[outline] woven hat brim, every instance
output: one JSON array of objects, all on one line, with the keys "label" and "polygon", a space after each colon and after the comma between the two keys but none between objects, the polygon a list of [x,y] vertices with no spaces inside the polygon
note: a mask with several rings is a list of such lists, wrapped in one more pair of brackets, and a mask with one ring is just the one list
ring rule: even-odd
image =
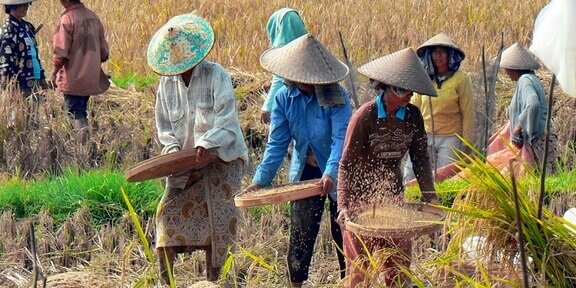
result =
[{"label": "woven hat brim", "polygon": [[463,50],[459,47],[454,42],[448,35],[444,33],[440,33],[433,37],[428,40],[417,48],[416,52],[418,56],[422,56],[423,55],[426,48],[438,46],[454,49],[455,50],[462,54],[463,58],[463,59],[467,56],[466,55]]},{"label": "woven hat brim", "polygon": [[337,59],[310,34],[307,34],[302,36],[282,47],[268,49],[260,56],[260,64],[264,69],[289,81],[306,84],[318,85],[335,83],[344,79],[349,73],[348,65]]},{"label": "woven hat brim", "polygon": [[358,68],[358,72],[365,76],[383,83],[389,85],[412,91],[423,95],[432,96],[437,96],[436,90],[432,84],[429,77],[420,63],[414,51],[410,48],[409,48],[381,57],[365,64]]},{"label": "woven hat brim", "polygon": [[174,61],[168,62],[158,61],[158,59],[170,59],[171,50],[161,49],[164,44],[162,40],[164,39],[168,29],[175,25],[174,19],[179,16],[176,16],[163,25],[153,36],[150,41],[147,52],[147,59],[149,67],[157,74],[168,76],[178,75],[183,73],[194,67],[207,57],[214,45],[215,40],[214,33],[211,26],[204,20],[207,32],[209,36],[207,41],[203,43],[198,52],[194,54],[190,54],[190,57],[181,57],[181,61]]},{"label": "woven hat brim", "polygon": [[37,0],[0,0],[0,4],[5,5],[15,5],[29,3],[36,1]]},{"label": "woven hat brim", "polygon": [[526,49],[521,46],[517,43],[516,43],[503,51],[501,60],[500,64],[500,68],[516,70],[536,70],[541,67],[535,57]]}]

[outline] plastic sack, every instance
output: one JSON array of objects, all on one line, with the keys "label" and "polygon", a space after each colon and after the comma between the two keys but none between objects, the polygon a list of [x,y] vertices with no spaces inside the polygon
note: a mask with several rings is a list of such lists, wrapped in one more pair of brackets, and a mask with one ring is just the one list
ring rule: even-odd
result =
[{"label": "plastic sack", "polygon": [[548,69],[554,73],[563,91],[572,97],[576,97],[576,1],[572,0],[553,0],[541,10],[535,22],[532,44],[529,49],[533,53],[541,60]]}]

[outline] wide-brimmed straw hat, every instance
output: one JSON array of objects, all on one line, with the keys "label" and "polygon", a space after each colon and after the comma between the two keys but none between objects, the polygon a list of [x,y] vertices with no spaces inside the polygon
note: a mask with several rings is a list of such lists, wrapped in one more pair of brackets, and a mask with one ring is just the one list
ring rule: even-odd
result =
[{"label": "wide-brimmed straw hat", "polygon": [[17,5],[21,4],[30,3],[35,1],[37,0],[0,0],[0,4],[3,5]]},{"label": "wide-brimmed straw hat", "polygon": [[374,60],[365,64],[358,68],[358,72],[370,78],[385,84],[416,92],[423,95],[433,96],[437,96],[436,90],[433,86],[430,79],[412,48],[407,48]]},{"label": "wide-brimmed straw hat", "polygon": [[427,48],[430,47],[440,46],[449,48],[453,49],[462,55],[462,59],[466,58],[465,57],[465,54],[463,50],[457,46],[450,36],[447,34],[443,32],[442,32],[429,39],[417,48],[417,54],[418,56],[422,56]]},{"label": "wide-brimmed straw hat", "polygon": [[535,70],[540,68],[540,65],[533,54],[519,44],[516,43],[511,46],[503,51],[500,64],[500,68],[510,69],[515,70]]},{"label": "wide-brimmed straw hat", "polygon": [[306,34],[281,47],[268,49],[260,56],[260,63],[264,69],[287,80],[294,82],[314,85],[335,83],[345,78],[348,74],[349,70],[346,64],[340,61],[311,34]]},{"label": "wide-brimmed straw hat", "polygon": [[157,31],[152,37],[148,46],[147,55],[147,60],[148,64],[154,72],[163,75],[178,75],[192,68],[202,61],[208,54],[213,47],[214,39],[214,33],[212,28],[206,20],[193,13],[176,16],[172,18]]}]

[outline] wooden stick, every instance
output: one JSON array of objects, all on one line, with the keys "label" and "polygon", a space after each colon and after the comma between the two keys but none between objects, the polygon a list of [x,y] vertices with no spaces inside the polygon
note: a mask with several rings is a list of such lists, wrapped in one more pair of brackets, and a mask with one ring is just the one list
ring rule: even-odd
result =
[{"label": "wooden stick", "polygon": [[545,193],[546,166],[547,160],[548,160],[549,146],[550,131],[551,123],[551,118],[553,102],[553,95],[556,79],[555,73],[552,78],[549,94],[548,108],[548,112],[546,122],[545,137],[544,154],[541,165],[542,165],[540,179],[540,192],[538,206],[538,219],[541,220],[542,218],[542,211]]},{"label": "wooden stick", "polygon": [[43,28],[43,24],[39,24],[38,27],[37,26],[34,32],[34,36],[35,35]]},{"label": "wooden stick", "polygon": [[509,164],[509,168],[511,172],[511,180],[512,188],[514,196],[514,201],[515,207],[518,238],[518,246],[519,250],[522,269],[523,279],[523,288],[529,288],[528,277],[528,273],[526,257],[524,249],[524,237],[522,227],[522,220],[521,216],[519,203],[518,194],[515,177],[513,164],[516,160],[510,160]]},{"label": "wooden stick", "polygon": [[498,74],[501,58],[504,48],[503,31],[501,34],[501,39],[500,48],[494,63],[491,77],[492,81],[488,87],[488,93],[486,97],[487,101],[486,106],[485,133],[485,137],[482,144],[484,148],[484,155],[487,155],[488,141],[492,128],[492,115],[494,110],[495,102],[495,87],[497,80]]},{"label": "wooden stick", "polygon": [[352,64],[349,59],[346,47],[345,46],[343,38],[341,31],[338,31],[341,46],[347,67],[348,65],[349,71],[348,78],[350,93],[350,95],[353,101],[354,108],[356,109],[360,107],[359,101],[357,97],[354,81],[354,72]]},{"label": "wooden stick", "polygon": [[37,259],[36,243],[34,229],[34,225],[32,219],[29,223],[30,245],[32,257],[33,270],[32,271],[32,287],[36,288],[37,286],[39,273]]}]

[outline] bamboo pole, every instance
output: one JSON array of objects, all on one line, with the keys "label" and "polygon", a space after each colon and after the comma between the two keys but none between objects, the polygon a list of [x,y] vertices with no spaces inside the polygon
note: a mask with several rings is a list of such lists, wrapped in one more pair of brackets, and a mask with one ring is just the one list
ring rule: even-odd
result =
[{"label": "bamboo pole", "polygon": [[526,257],[524,249],[525,248],[524,237],[522,227],[522,221],[519,202],[515,176],[513,164],[516,160],[511,160],[509,163],[509,168],[511,172],[511,180],[512,188],[514,196],[514,200],[516,216],[518,242],[518,246],[520,255],[521,265],[523,277],[523,288],[529,288],[528,276],[529,278]]},{"label": "bamboo pole", "polygon": [[356,91],[355,87],[354,78],[355,73],[354,72],[352,64],[349,59],[347,50],[344,43],[343,37],[341,31],[338,31],[341,47],[346,64],[347,65],[349,69],[348,80],[348,87],[350,91],[350,95],[353,102],[354,109],[358,109],[360,105],[359,102]]},{"label": "bamboo pole", "polygon": [[545,138],[544,155],[541,164],[540,187],[540,192],[538,206],[538,219],[541,220],[542,218],[542,211],[545,193],[546,166],[548,158],[549,146],[549,140],[550,134],[551,120],[553,101],[553,94],[556,80],[556,76],[553,75],[550,88],[548,99],[548,112],[546,121]]}]

